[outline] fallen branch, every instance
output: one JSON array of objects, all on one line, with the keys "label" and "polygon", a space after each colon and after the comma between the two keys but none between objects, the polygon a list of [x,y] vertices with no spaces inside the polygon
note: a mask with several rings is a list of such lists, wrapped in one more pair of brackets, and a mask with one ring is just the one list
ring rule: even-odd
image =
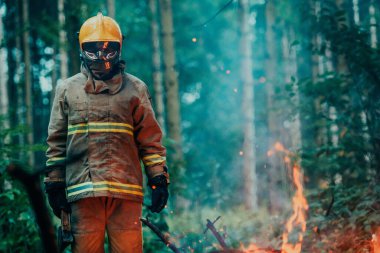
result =
[{"label": "fallen branch", "polygon": [[224,250],[228,250],[228,247],[223,237],[219,234],[214,225],[220,218],[222,216],[220,216],[213,222],[211,222],[208,218],[207,221],[207,225],[206,223],[207,229],[203,232],[206,233],[208,229],[211,231],[216,238],[223,249]]},{"label": "fallen branch", "polygon": [[159,229],[159,228],[154,225],[154,224],[150,222],[148,218],[144,219],[145,218],[140,218],[140,219],[144,225],[148,226],[161,240],[166,246],[170,248],[173,252],[178,253],[182,253],[174,244],[170,242],[169,237],[164,235]]}]

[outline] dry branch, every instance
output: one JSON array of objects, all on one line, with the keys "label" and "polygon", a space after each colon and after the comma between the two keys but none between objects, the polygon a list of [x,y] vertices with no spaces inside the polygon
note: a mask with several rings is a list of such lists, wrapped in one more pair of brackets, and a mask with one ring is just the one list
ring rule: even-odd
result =
[{"label": "dry branch", "polygon": [[169,237],[164,235],[160,230],[160,229],[150,222],[148,218],[144,219],[145,218],[140,218],[140,219],[144,225],[148,226],[161,240],[164,244],[174,252],[177,253],[182,253],[174,244],[170,242]]},{"label": "dry branch", "polygon": [[208,229],[211,231],[216,238],[223,249],[224,250],[228,250],[228,246],[227,245],[223,238],[216,229],[214,225],[220,218],[222,216],[220,216],[213,222],[211,222],[208,218],[207,221],[207,225],[206,223],[207,229],[203,232],[206,233]]}]

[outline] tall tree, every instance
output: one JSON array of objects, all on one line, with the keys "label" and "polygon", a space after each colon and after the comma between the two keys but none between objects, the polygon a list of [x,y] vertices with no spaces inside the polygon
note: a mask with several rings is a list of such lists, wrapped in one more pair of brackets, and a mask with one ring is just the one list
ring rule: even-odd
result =
[{"label": "tall tree", "polygon": [[[60,76],[62,80],[67,79],[68,77],[68,56],[66,48],[67,39],[67,35],[65,27],[65,22],[66,24],[65,17],[65,1],[63,0],[58,0],[58,10],[59,30],[59,50],[60,62],[59,67],[60,65]],[[54,82],[53,85],[55,85]]]},{"label": "tall tree", "polygon": [[108,16],[115,19],[115,0],[107,0],[107,6],[108,12]]},{"label": "tall tree", "polygon": [[178,75],[176,68],[175,51],[174,39],[173,35],[174,33],[172,13],[172,7],[171,0],[160,0],[160,14],[162,29],[163,54],[164,66],[164,77],[166,93],[167,128],[167,134],[173,143],[170,148],[174,150],[172,158],[174,162],[178,162],[182,160],[183,155],[181,145],[181,126],[180,109]]},{"label": "tall tree", "polygon": [[[279,116],[275,107],[275,89],[278,88],[279,76],[279,68],[278,64],[279,52],[279,47],[276,38],[277,29],[276,28],[276,17],[277,13],[275,7],[277,2],[274,0],[266,2],[266,44],[267,48],[266,71],[266,80],[267,104],[268,114],[269,146],[270,148],[274,147],[275,143],[280,140],[280,123]],[[268,172],[269,210],[274,213],[280,210],[282,206],[281,200],[282,200],[280,188],[278,190],[278,183],[281,182],[281,173],[279,173],[282,168],[281,159],[276,153],[268,156],[269,167]]]},{"label": "tall tree", "polygon": [[[31,70],[31,57],[29,41],[30,35],[29,28],[30,30],[29,19],[29,0],[22,0],[22,10],[23,32],[22,40],[23,46],[23,50],[24,72],[25,92],[26,112],[27,124],[30,129],[27,136],[27,140],[29,145],[34,144],[34,139],[33,130],[34,132],[33,123],[33,92]],[[34,165],[34,153],[28,154],[29,165],[32,166]]]},{"label": "tall tree", "polygon": [[154,99],[155,105],[156,117],[162,128],[164,128],[164,114],[163,116],[164,108],[163,95],[162,82],[163,78],[162,77],[160,46],[160,41],[158,20],[157,5],[157,0],[149,0],[150,17],[151,27],[152,50],[153,50],[152,56],[153,76]]},{"label": "tall tree", "polygon": [[[17,110],[18,112],[18,102],[19,98],[18,93],[17,84],[15,81],[15,77],[18,66],[15,51],[18,49],[15,49],[17,33],[17,21],[19,12],[17,7],[12,0],[5,1],[6,9],[6,13],[4,18],[5,38],[5,42],[7,53],[7,65],[8,69],[7,76],[7,96],[9,99],[8,115],[9,119],[10,127],[15,128],[18,123]],[[12,142],[16,143],[18,140],[17,138],[13,138]]]},{"label": "tall tree", "polygon": [[[80,66],[81,64],[80,59],[78,54],[79,50],[79,46],[77,32],[79,31],[81,24],[80,18],[84,9],[87,7],[84,5],[82,0],[66,0],[65,10],[66,16],[65,22],[66,20],[67,40],[70,46],[68,50],[69,60],[69,76],[74,75],[80,71]],[[88,18],[86,15],[84,19]]]},{"label": "tall tree", "polygon": [[375,2],[376,1],[372,0],[370,4],[369,10],[370,18],[370,25],[371,43],[371,47],[373,48],[377,48],[377,46],[379,39],[377,36],[378,24],[376,17],[376,13],[377,11],[377,16],[379,16],[380,9],[376,10],[376,7]]},{"label": "tall tree", "polygon": [[[347,4],[348,0],[336,0],[336,6],[338,10],[344,10],[345,12],[344,16],[344,20],[341,21],[343,25],[349,27],[350,23],[349,20],[350,20],[348,15],[347,8],[349,5]],[[337,57],[337,64],[336,68],[338,73],[342,74],[346,74],[348,73],[348,69],[345,57],[341,54],[338,54]]]},{"label": "tall tree", "polygon": [[[2,115],[6,115],[8,111],[8,99],[7,95],[8,95],[7,91],[6,82],[6,75],[5,71],[4,66],[3,64],[0,64],[0,112],[0,116]],[[3,22],[1,14],[0,16],[0,62],[6,62],[4,48],[3,50],[4,35]],[[0,3],[0,7],[2,6]]]},{"label": "tall tree", "polygon": [[256,156],[255,151],[256,140],[255,137],[255,127],[254,123],[255,119],[254,108],[254,84],[252,70],[252,30],[249,21],[251,5],[249,0],[239,0],[240,31],[241,35],[240,42],[240,52],[241,56],[240,67],[240,77],[243,84],[243,90],[242,107],[244,118],[244,139],[243,150],[244,160],[243,164],[244,186],[244,204],[247,209],[257,209],[257,205],[258,201],[257,196]]}]

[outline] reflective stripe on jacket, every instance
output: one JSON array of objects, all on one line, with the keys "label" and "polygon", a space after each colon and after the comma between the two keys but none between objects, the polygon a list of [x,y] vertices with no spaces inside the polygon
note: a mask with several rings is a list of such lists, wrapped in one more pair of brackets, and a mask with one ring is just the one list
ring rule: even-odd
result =
[{"label": "reflective stripe on jacket", "polygon": [[83,69],[82,72],[64,81],[57,86],[48,129],[47,174],[53,172],[63,178],[47,178],[46,181],[65,180],[67,187],[67,197],[69,202],[88,197],[101,196],[109,196],[142,202],[143,196],[143,178],[140,160],[143,162],[147,176],[151,177],[165,173],[164,168],[166,157],[166,149],[161,145],[162,132],[154,116],[147,87],[141,80],[129,74],[119,74],[107,82],[93,80]]}]

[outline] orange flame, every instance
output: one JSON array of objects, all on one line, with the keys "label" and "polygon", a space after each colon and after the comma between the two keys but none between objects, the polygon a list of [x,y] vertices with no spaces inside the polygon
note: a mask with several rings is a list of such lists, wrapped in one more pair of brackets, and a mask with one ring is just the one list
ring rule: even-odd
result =
[{"label": "orange flame", "polygon": [[[296,187],[296,191],[294,196],[292,200],[293,212],[292,216],[287,221],[283,235],[282,253],[300,253],[301,251],[302,243],[303,239],[303,235],[306,230],[306,212],[308,209],[308,204],[306,199],[303,193],[303,175],[299,166],[296,163],[293,167],[293,181]],[[289,235],[296,227],[300,227],[302,231],[298,233],[298,240],[295,244],[289,243]]]},{"label": "orange flame", "polygon": [[[291,167],[293,172],[292,179],[294,184],[296,188],[296,191],[292,199],[292,203],[293,213],[286,223],[285,230],[282,236],[283,241],[281,249],[281,253],[299,253],[301,252],[303,237],[306,230],[306,212],[308,209],[308,204],[303,191],[303,175],[302,170],[295,160],[292,165],[292,157],[295,157],[294,153],[286,149],[280,142],[276,142],[273,148],[267,152],[267,156],[273,156],[276,152],[280,152],[284,154],[283,160],[286,165],[290,170]],[[264,249],[260,248],[253,243],[248,246],[248,248],[241,246],[240,249],[247,253],[250,252],[258,253],[263,252],[269,252]],[[296,229],[298,229],[298,235],[297,242],[293,243],[289,242],[289,235],[294,234]],[[380,253],[379,251],[374,253]]]},{"label": "orange flame", "polygon": [[[268,157],[272,155],[276,152],[280,152],[284,153],[284,162],[288,168],[292,168],[293,173],[292,178],[294,184],[296,188],[296,191],[292,199],[292,203],[293,213],[286,223],[285,230],[282,236],[283,240],[281,251],[283,253],[300,253],[301,251],[303,236],[306,230],[306,212],[308,209],[308,204],[303,192],[303,175],[302,171],[300,167],[295,161],[292,166],[292,161],[291,157],[295,155],[290,151],[285,148],[280,142],[276,142],[273,149],[268,152]],[[294,244],[289,242],[289,236],[296,228],[300,228],[302,230],[298,234],[298,241]]]},{"label": "orange flame", "polygon": [[373,253],[380,253],[380,227],[378,227],[376,232],[372,235],[372,241]]},{"label": "orange flame", "polygon": [[243,245],[240,246],[240,249],[244,252],[248,253],[251,252],[255,252],[255,253],[259,251],[259,247],[256,244],[252,243],[247,247],[246,247]]}]

